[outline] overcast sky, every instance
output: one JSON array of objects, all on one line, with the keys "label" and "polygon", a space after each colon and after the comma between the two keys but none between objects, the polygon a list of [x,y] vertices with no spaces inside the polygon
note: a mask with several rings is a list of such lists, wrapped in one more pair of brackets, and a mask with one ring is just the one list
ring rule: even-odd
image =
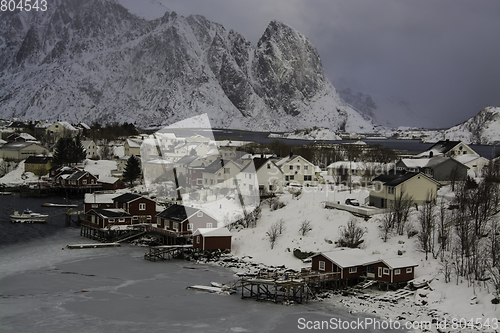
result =
[{"label": "overcast sky", "polygon": [[[384,115],[383,107],[394,108],[397,102],[407,107],[400,114],[409,116],[397,122],[417,126],[452,126],[469,118],[487,106],[500,106],[500,1],[494,0],[268,0],[155,0],[181,15],[199,14],[241,34],[255,45],[271,20],[276,19],[293,27],[309,38],[319,51],[324,68],[331,82],[339,89],[348,87],[371,95],[379,107],[378,112]],[[392,117],[393,113],[387,113],[385,117]]]}]

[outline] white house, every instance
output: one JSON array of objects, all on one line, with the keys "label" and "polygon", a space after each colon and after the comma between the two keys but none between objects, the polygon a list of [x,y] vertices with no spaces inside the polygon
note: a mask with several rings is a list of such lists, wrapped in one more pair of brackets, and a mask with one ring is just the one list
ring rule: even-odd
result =
[{"label": "white house", "polygon": [[468,154],[464,155],[456,156],[455,159],[466,166],[469,167],[469,172],[473,172],[473,176],[478,176],[483,170],[483,168],[489,164],[489,160],[483,157],[477,155],[473,155]]},{"label": "white house", "polygon": [[307,186],[317,184],[317,180],[315,177],[315,165],[308,161],[300,155],[292,155],[281,159],[275,162],[277,166],[281,168],[284,176],[284,180],[285,184],[291,182],[295,182]]},{"label": "white house", "polygon": [[236,181],[236,175],[241,171],[241,166],[230,160],[229,161],[218,158],[212,163],[208,166],[202,171],[203,186],[211,186],[223,183],[231,179],[234,179],[234,184]]},{"label": "white house", "polygon": [[81,142],[85,150],[86,155],[86,159],[87,157],[89,159],[98,157],[98,148],[96,144],[95,144],[93,140],[82,140]]},{"label": "white house", "polygon": [[254,187],[259,189],[260,194],[269,193],[275,193],[282,190],[283,182],[283,172],[271,159],[263,158],[255,158],[245,166],[237,176],[239,185],[242,192],[247,192],[251,193]]}]

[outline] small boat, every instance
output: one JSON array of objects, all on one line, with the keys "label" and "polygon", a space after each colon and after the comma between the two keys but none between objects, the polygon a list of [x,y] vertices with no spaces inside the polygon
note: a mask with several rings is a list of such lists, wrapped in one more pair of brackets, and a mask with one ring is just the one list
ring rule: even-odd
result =
[{"label": "small boat", "polygon": [[11,222],[16,223],[43,223],[47,219],[49,215],[44,215],[39,213],[35,213],[28,209],[25,209],[21,214],[17,211],[16,211],[11,215],[10,216]]},{"label": "small boat", "polygon": [[64,204],[48,203],[44,203],[43,202],[42,207],[70,207],[75,208],[79,206],[75,204]]}]

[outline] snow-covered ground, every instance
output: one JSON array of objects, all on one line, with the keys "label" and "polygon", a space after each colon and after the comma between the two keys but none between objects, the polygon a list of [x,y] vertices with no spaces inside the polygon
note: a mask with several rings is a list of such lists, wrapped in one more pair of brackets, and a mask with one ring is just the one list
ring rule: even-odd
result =
[{"label": "snow-covered ground", "polygon": [[[323,208],[322,202],[328,200],[343,203],[346,198],[357,198],[361,204],[369,194],[367,190],[347,191],[338,192],[327,190],[325,184],[320,188],[304,188],[302,195],[297,200],[287,193],[279,199],[287,205],[279,210],[271,211],[268,206],[263,208],[262,215],[255,228],[233,230],[232,254],[239,257],[249,256],[254,263],[261,263],[265,265],[284,266],[298,270],[303,267],[310,267],[310,263],[304,263],[293,255],[294,248],[309,252],[329,251],[335,249],[335,242],[339,237],[339,231],[350,219],[356,219],[366,232],[361,248],[369,255],[381,258],[398,258],[398,251],[403,251],[403,256],[418,263],[415,272],[415,278],[430,276],[435,277],[431,284],[433,290],[420,291],[396,304],[375,300],[373,296],[366,299],[350,296],[335,295],[325,300],[348,308],[353,312],[372,312],[387,319],[405,318],[405,320],[430,320],[437,318],[445,318],[449,320],[465,318],[469,320],[479,318],[483,324],[489,317],[490,322],[499,317],[500,307],[491,303],[493,287],[481,284],[467,287],[467,281],[455,278],[449,283],[445,283],[439,259],[430,258],[426,261],[424,253],[416,251],[415,237],[408,239],[407,235],[401,236],[393,236],[386,242],[382,242],[379,224],[380,216],[375,216],[366,221],[347,212]],[[277,240],[272,250],[267,233],[271,225],[282,219],[284,223],[284,230]],[[313,229],[304,236],[299,235],[300,224],[307,219],[311,224]],[[449,198],[452,193],[448,187],[444,187],[439,193]],[[410,223],[416,224],[418,213],[414,209],[410,217]],[[377,296],[380,291],[368,290],[367,294]]]},{"label": "snow-covered ground", "polygon": [[[351,192],[326,185],[304,188],[298,198],[287,192],[278,198],[286,206],[273,211],[267,206],[262,206],[262,213],[255,228],[233,228],[232,253],[236,257],[249,259],[254,263],[270,266],[283,266],[298,270],[304,267],[310,267],[310,263],[305,263],[293,256],[293,250],[297,248],[304,252],[316,252],[333,250],[341,229],[353,218],[366,230],[361,247],[368,255],[376,257],[393,258],[398,256],[398,251],[402,252],[403,256],[418,263],[415,273],[416,278],[433,275],[432,290],[418,292],[414,295],[401,300],[397,304],[375,300],[374,297],[363,299],[351,296],[334,295],[324,300],[348,308],[353,312],[363,312],[374,313],[387,319],[430,320],[434,318],[464,319],[484,322],[499,317],[500,307],[491,303],[493,288],[486,284],[476,284],[468,287],[466,280],[453,278],[450,283],[445,283],[439,259],[425,259],[425,255],[417,250],[416,239],[405,236],[393,236],[386,242],[382,241],[379,225],[380,216],[375,216],[367,220],[357,218],[345,211],[324,208],[323,201],[343,202],[348,198],[355,198],[362,204],[370,193],[365,189],[358,189]],[[225,221],[234,220],[242,211],[235,199],[224,197],[203,204],[203,208],[211,215],[223,216]],[[15,170],[0,179],[1,184],[19,184],[29,181],[35,181],[39,178],[25,171],[22,161]],[[89,172],[103,176],[109,175],[110,170],[117,168],[114,161],[88,161],[83,164]],[[272,250],[267,233],[272,225],[282,219],[284,227],[282,234],[278,237]],[[313,229],[303,236],[299,234],[299,228],[304,221],[309,221]],[[453,194],[448,186],[440,190],[439,195],[448,199],[452,198]],[[418,213],[414,209],[410,216],[410,223],[416,224]],[[138,186],[131,191],[146,192],[145,186]],[[368,294],[377,295],[379,291],[367,291]]]}]

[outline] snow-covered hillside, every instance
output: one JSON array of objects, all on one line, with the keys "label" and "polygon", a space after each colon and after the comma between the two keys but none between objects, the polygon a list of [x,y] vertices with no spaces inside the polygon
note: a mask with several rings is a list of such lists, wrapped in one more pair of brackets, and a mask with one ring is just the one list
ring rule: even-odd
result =
[{"label": "snow-covered hillside", "polygon": [[[167,12],[160,18],[149,21],[129,13],[135,9],[129,1],[124,1],[130,11],[113,1],[107,0],[80,1],[76,0],[53,1],[46,12],[0,13],[0,50],[3,56],[0,60],[0,117],[7,118],[63,120],[71,122],[132,122],[140,126],[163,126],[206,112],[213,127],[261,130],[292,130],[319,125],[335,130],[366,132],[372,131],[372,124],[343,102],[325,74],[316,48],[298,31],[279,21],[271,22],[255,47],[240,34],[199,16],[182,17],[174,12]],[[152,6],[161,6],[153,1],[149,1]]]},{"label": "snow-covered hillside", "polygon": [[432,142],[446,139],[453,140],[459,140],[469,144],[498,144],[500,141],[500,107],[494,107],[490,106],[485,108],[473,117],[463,123],[444,131],[436,132],[431,136],[429,137],[428,141]]}]

